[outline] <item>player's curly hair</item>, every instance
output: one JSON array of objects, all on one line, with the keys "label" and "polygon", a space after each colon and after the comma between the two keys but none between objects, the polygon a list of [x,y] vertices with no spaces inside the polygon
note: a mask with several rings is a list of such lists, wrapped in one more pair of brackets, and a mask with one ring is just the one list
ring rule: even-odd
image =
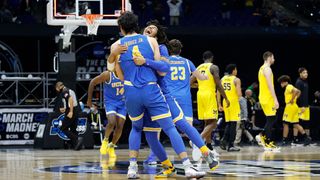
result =
[{"label": "player's curly hair", "polygon": [[285,82],[291,83],[291,79],[290,76],[286,75],[283,75],[279,77],[277,81],[280,83]]},{"label": "player's curly hair", "polygon": [[167,28],[165,26],[161,25],[159,21],[157,20],[151,20],[147,22],[146,25],[148,26],[152,25],[156,26],[158,30],[156,35],[158,43],[161,44],[169,45],[168,44],[168,39],[165,31],[166,31]]}]

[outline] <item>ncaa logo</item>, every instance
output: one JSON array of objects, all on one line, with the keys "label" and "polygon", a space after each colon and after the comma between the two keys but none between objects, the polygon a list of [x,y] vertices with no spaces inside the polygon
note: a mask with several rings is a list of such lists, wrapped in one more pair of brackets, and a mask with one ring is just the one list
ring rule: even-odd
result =
[{"label": "ncaa logo", "polygon": [[[62,121],[64,121],[65,114],[62,114],[57,117],[58,118],[53,119],[51,124],[50,131],[50,135],[58,135],[61,139],[66,140],[70,140],[62,131],[61,129],[60,129],[62,125]],[[84,134],[86,132],[87,122],[87,118],[78,118],[77,129],[76,129],[79,135],[82,134]]]}]

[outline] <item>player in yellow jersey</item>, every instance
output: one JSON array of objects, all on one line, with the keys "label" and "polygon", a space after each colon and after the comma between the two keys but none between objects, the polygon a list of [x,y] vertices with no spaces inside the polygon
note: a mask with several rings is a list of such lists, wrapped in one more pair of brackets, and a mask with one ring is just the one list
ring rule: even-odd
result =
[{"label": "player in yellow jersey", "polygon": [[211,144],[212,140],[211,137],[212,131],[216,128],[218,116],[218,110],[216,96],[216,91],[217,89],[225,99],[228,107],[230,103],[227,97],[221,84],[219,74],[219,70],[218,66],[213,64],[213,55],[211,51],[207,51],[203,53],[203,57],[204,63],[198,66],[197,70],[203,74],[208,76],[208,80],[200,80],[193,77],[191,79],[191,85],[197,80],[199,89],[197,94],[198,114],[198,120],[204,120],[205,125],[201,135],[205,140],[207,147],[212,150],[213,148]]},{"label": "player in yellow jersey", "polygon": [[290,83],[291,81],[289,76],[285,75],[282,75],[278,80],[278,81],[281,85],[281,87],[285,89],[285,94],[284,92],[286,106],[283,115],[283,145],[287,145],[289,144],[288,137],[289,129],[289,125],[292,124],[293,128],[297,129],[298,131],[296,131],[294,131],[294,135],[295,139],[297,138],[298,134],[298,132],[299,131],[301,133],[304,139],[304,145],[309,145],[311,141],[311,140],[306,133],[304,129],[299,123],[299,108],[297,104],[297,98],[301,95],[301,91],[296,88],[291,84]]},{"label": "player in yellow jersey", "polygon": [[221,149],[229,151],[240,151],[240,149],[234,146],[235,137],[236,135],[236,131],[237,121],[240,121],[240,105],[239,100],[241,96],[242,98],[241,85],[241,80],[237,77],[237,66],[234,64],[231,64],[227,65],[226,70],[227,74],[221,79],[221,83],[224,89],[226,95],[230,102],[230,106],[228,108],[225,99],[223,99],[223,106],[219,103],[221,102],[220,98],[221,98],[219,91],[217,94],[219,104],[219,111],[224,111],[226,126],[224,133],[224,135],[220,144]]},{"label": "player in yellow jersey", "polygon": [[263,57],[264,63],[260,68],[258,73],[259,87],[259,101],[261,105],[263,111],[266,117],[266,123],[263,131],[255,137],[260,146],[261,144],[267,150],[279,150],[279,149],[274,143],[271,139],[272,135],[272,128],[276,121],[276,112],[279,107],[279,105],[274,88],[273,72],[270,66],[274,64],[275,61],[273,53],[269,51],[268,51],[263,54]]}]

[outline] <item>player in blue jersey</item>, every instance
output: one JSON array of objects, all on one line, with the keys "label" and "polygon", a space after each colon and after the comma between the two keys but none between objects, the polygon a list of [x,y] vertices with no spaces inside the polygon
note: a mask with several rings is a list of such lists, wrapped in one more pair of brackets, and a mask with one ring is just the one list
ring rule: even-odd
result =
[{"label": "player in blue jersey", "polygon": [[[110,158],[116,158],[116,156],[114,148],[121,136],[126,117],[126,110],[124,102],[124,87],[123,83],[117,76],[114,72],[105,71],[91,80],[88,89],[88,93],[87,104],[90,108],[92,105],[92,96],[94,88],[97,85],[103,83],[104,103],[106,114],[108,121],[105,132],[105,136],[100,149],[100,154],[104,155],[108,153]],[[109,136],[114,131],[112,140],[109,144]]]},{"label": "player in blue jersey", "polygon": [[[172,121],[171,114],[168,108],[168,106],[157,83],[156,72],[148,66],[137,66],[133,61],[133,57],[143,57],[147,59],[152,59],[159,60],[160,58],[159,47],[157,41],[153,38],[135,33],[138,31],[138,20],[137,16],[130,12],[125,12],[119,17],[118,22],[121,32],[125,36],[111,46],[111,51],[119,44],[127,46],[128,48],[126,52],[121,54],[120,55],[118,60],[124,76],[125,102],[129,116],[132,121],[132,129],[130,133],[129,140],[130,157],[136,157],[136,151],[131,151],[131,149],[135,149],[138,144],[134,143],[136,139],[141,138],[141,131],[143,127],[143,118],[145,110],[147,110],[152,120],[157,122],[170,139],[172,146],[183,162],[185,173],[188,178],[197,178],[205,176],[205,172],[200,172],[194,169],[188,157],[182,140]],[[130,164],[128,170],[128,178],[137,178],[138,167],[136,158],[130,158]],[[113,71],[115,64],[114,58],[108,58],[108,69]],[[157,62],[152,60],[151,64]]]},{"label": "player in blue jersey", "polygon": [[170,58],[169,56],[170,72],[165,78],[168,88],[172,95],[176,99],[183,111],[189,123],[192,124],[193,118],[192,106],[192,102],[190,88],[190,78],[191,74],[197,77],[201,76],[199,71],[195,67],[192,61],[181,56],[180,55],[182,47],[182,43],[176,39],[174,39],[169,42]]},{"label": "player in blue jersey", "polygon": [[[166,82],[164,77],[158,76],[158,83],[160,86],[165,97],[171,112],[173,120],[175,124],[182,132],[186,133],[191,140],[199,147],[204,157],[207,161],[211,170],[213,170],[218,167],[218,162],[215,158],[213,153],[211,153],[204,143],[200,135],[195,128],[190,125],[186,120],[184,116],[183,112],[179,105],[171,95],[172,94],[169,90]],[[147,27],[145,28],[144,33],[150,36],[155,36],[158,42],[164,42],[162,37],[167,37],[162,34],[161,36],[157,36],[158,33],[163,34],[163,28],[155,21],[151,21]],[[156,140],[159,129],[158,127],[157,129],[146,115],[144,119],[145,120],[144,129],[147,138],[148,144],[150,141],[148,140],[150,137]],[[158,157],[164,167],[167,165],[163,163],[166,157],[165,151],[158,151],[163,148],[160,143],[152,146],[157,146],[154,152]],[[137,65],[144,65],[148,66],[150,59],[146,59],[139,57],[133,59]],[[197,71],[194,71],[195,76],[201,79],[206,79],[206,76],[204,76]],[[167,58],[168,52],[166,48],[165,48],[161,54],[162,58]],[[168,169],[163,173],[158,176],[162,175],[163,176],[169,176],[170,168],[166,168]],[[165,76],[171,76],[168,74]],[[154,68],[158,71],[159,69]],[[165,45],[162,47],[166,47]]]}]

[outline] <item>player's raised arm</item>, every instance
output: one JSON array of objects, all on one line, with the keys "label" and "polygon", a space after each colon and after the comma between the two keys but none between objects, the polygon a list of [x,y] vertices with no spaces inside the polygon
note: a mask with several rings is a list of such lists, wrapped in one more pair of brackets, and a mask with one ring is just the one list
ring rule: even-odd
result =
[{"label": "player's raised arm", "polygon": [[227,106],[228,108],[230,104],[230,103],[227,97],[221,84],[219,73],[219,69],[218,66],[214,65],[211,65],[210,70],[210,71],[214,78],[214,82],[215,80],[217,90],[219,91],[222,97],[226,100]]},{"label": "player's raised arm", "polygon": [[117,61],[119,57],[120,54],[125,52],[126,51],[128,47],[124,45],[121,45],[119,40],[117,41],[111,45],[110,53],[107,59],[107,68],[108,70],[113,72],[115,68],[115,61]]},{"label": "player's raised arm", "polygon": [[115,71],[118,78],[122,81],[124,81],[124,75],[121,67],[118,61],[117,61],[115,65]]},{"label": "player's raised arm", "polygon": [[110,78],[110,73],[109,71],[106,71],[102,72],[102,73],[91,80],[88,87],[87,102],[87,106],[90,107],[92,106],[92,97],[93,91],[95,86],[101,83],[105,82],[109,82]]}]

